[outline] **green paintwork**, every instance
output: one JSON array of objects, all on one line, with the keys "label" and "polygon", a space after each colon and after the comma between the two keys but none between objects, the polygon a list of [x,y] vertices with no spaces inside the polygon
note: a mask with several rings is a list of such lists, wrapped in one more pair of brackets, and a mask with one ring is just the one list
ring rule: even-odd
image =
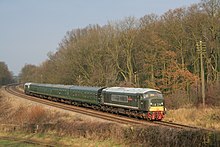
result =
[{"label": "green paintwork", "polygon": [[[150,106],[149,103],[150,99],[158,99],[158,97],[150,98],[144,98],[145,95],[147,94],[147,95],[151,93],[160,93],[160,91],[154,89],[146,88],[138,88],[120,87],[108,87],[110,88],[103,89],[102,94],[103,99],[102,101],[104,105],[108,105],[112,106],[121,107],[129,109],[136,109],[144,111],[148,111]],[[122,100],[125,99],[125,101],[121,101],[122,98]],[[115,101],[115,99],[114,97],[117,97]],[[119,99],[121,100],[117,100],[117,99]]]},{"label": "green paintwork", "polygon": [[98,97],[98,92],[100,89],[100,87],[92,87],[78,86],[74,86],[70,88],[69,94],[70,98],[78,101],[94,104],[99,104]]},{"label": "green paintwork", "polygon": [[[48,84],[26,83],[24,87],[25,87],[25,92],[28,93],[34,93],[47,96],[65,99],[89,104],[102,105],[106,105],[115,107],[119,107],[144,111],[148,111],[151,106],[150,107],[151,100],[155,99],[159,99],[164,100],[161,93],[157,90],[146,88],[137,88],[115,87],[104,88],[100,87],[90,87],[82,86],[68,85]],[[152,93],[157,93],[161,95],[161,97],[155,96],[153,97],[149,95],[154,94]]]},{"label": "green paintwork", "polygon": [[[103,102],[105,103],[109,103],[121,106],[128,106],[128,108],[131,107],[136,107],[138,108],[139,99],[139,95],[137,94],[126,93],[110,92],[103,92],[103,98],[104,96]],[[129,101],[125,102],[112,101],[111,98],[112,95],[125,96],[129,97],[128,98],[128,100]]]},{"label": "green paintwork", "polygon": [[62,98],[66,99],[70,99],[76,101],[84,102],[94,104],[99,104],[98,97],[98,91],[102,88],[98,87],[89,87],[81,86],[67,85],[49,84],[43,84],[31,83],[28,89],[26,85],[25,88],[28,92],[30,92],[40,94],[48,96]]}]

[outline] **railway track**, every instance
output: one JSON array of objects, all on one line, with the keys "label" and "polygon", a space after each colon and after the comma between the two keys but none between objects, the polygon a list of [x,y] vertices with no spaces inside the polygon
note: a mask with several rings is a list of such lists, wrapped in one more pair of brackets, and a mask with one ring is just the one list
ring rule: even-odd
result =
[{"label": "railway track", "polygon": [[118,115],[90,109],[86,108],[69,105],[63,103],[59,103],[51,101],[44,99],[37,98],[32,96],[25,95],[23,91],[19,90],[15,87],[19,84],[13,84],[11,85],[5,86],[5,90],[9,93],[28,100],[33,101],[40,103],[58,108],[82,114],[94,117],[99,118],[110,121],[115,122],[122,124],[135,125],[150,125],[173,128],[174,129],[187,129],[196,130],[203,129],[197,127],[178,124],[170,122],[160,121],[154,121],[152,122],[140,119],[127,117],[127,116]]}]

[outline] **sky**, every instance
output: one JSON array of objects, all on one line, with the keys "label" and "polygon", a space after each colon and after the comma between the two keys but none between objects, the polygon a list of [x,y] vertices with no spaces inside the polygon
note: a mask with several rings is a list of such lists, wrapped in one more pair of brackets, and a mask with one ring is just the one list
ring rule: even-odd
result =
[{"label": "sky", "polygon": [[0,60],[6,63],[9,69],[14,75],[18,75],[25,64],[33,64],[38,66],[47,59],[48,52],[56,52],[59,46],[58,46],[66,34],[66,32],[74,29],[83,28],[91,24],[105,25],[110,21],[120,21],[127,17],[132,16],[139,18],[143,17],[145,15],[154,13],[155,14],[161,15],[171,9],[182,7],[187,7],[195,3],[199,3],[201,0],[0,0]]}]

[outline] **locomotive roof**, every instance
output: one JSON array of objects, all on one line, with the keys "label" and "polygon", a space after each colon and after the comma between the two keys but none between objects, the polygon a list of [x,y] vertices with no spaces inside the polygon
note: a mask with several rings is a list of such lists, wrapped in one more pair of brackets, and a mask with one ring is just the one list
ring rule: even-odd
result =
[{"label": "locomotive roof", "polygon": [[154,89],[146,88],[137,88],[123,87],[110,87],[105,89],[102,91],[108,92],[123,93],[138,94],[143,94],[150,91],[155,91],[161,93],[160,91]]}]

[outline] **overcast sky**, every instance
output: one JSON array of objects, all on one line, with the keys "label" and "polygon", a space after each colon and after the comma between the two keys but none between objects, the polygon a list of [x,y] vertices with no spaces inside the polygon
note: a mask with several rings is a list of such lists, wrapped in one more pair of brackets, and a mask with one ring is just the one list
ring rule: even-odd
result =
[{"label": "overcast sky", "polygon": [[97,24],[102,25],[107,24],[108,21],[117,21],[129,16],[133,16],[137,18],[143,17],[144,15],[154,13],[160,15],[171,9],[182,7],[187,7],[194,3],[199,3],[201,0],[0,0],[0,61],[4,61],[8,66],[10,71],[14,72],[14,75],[18,75],[22,67],[26,64],[33,64],[38,65],[47,59],[47,52],[56,52],[59,42],[61,42],[67,31],[79,28],[83,28],[90,24]]}]

